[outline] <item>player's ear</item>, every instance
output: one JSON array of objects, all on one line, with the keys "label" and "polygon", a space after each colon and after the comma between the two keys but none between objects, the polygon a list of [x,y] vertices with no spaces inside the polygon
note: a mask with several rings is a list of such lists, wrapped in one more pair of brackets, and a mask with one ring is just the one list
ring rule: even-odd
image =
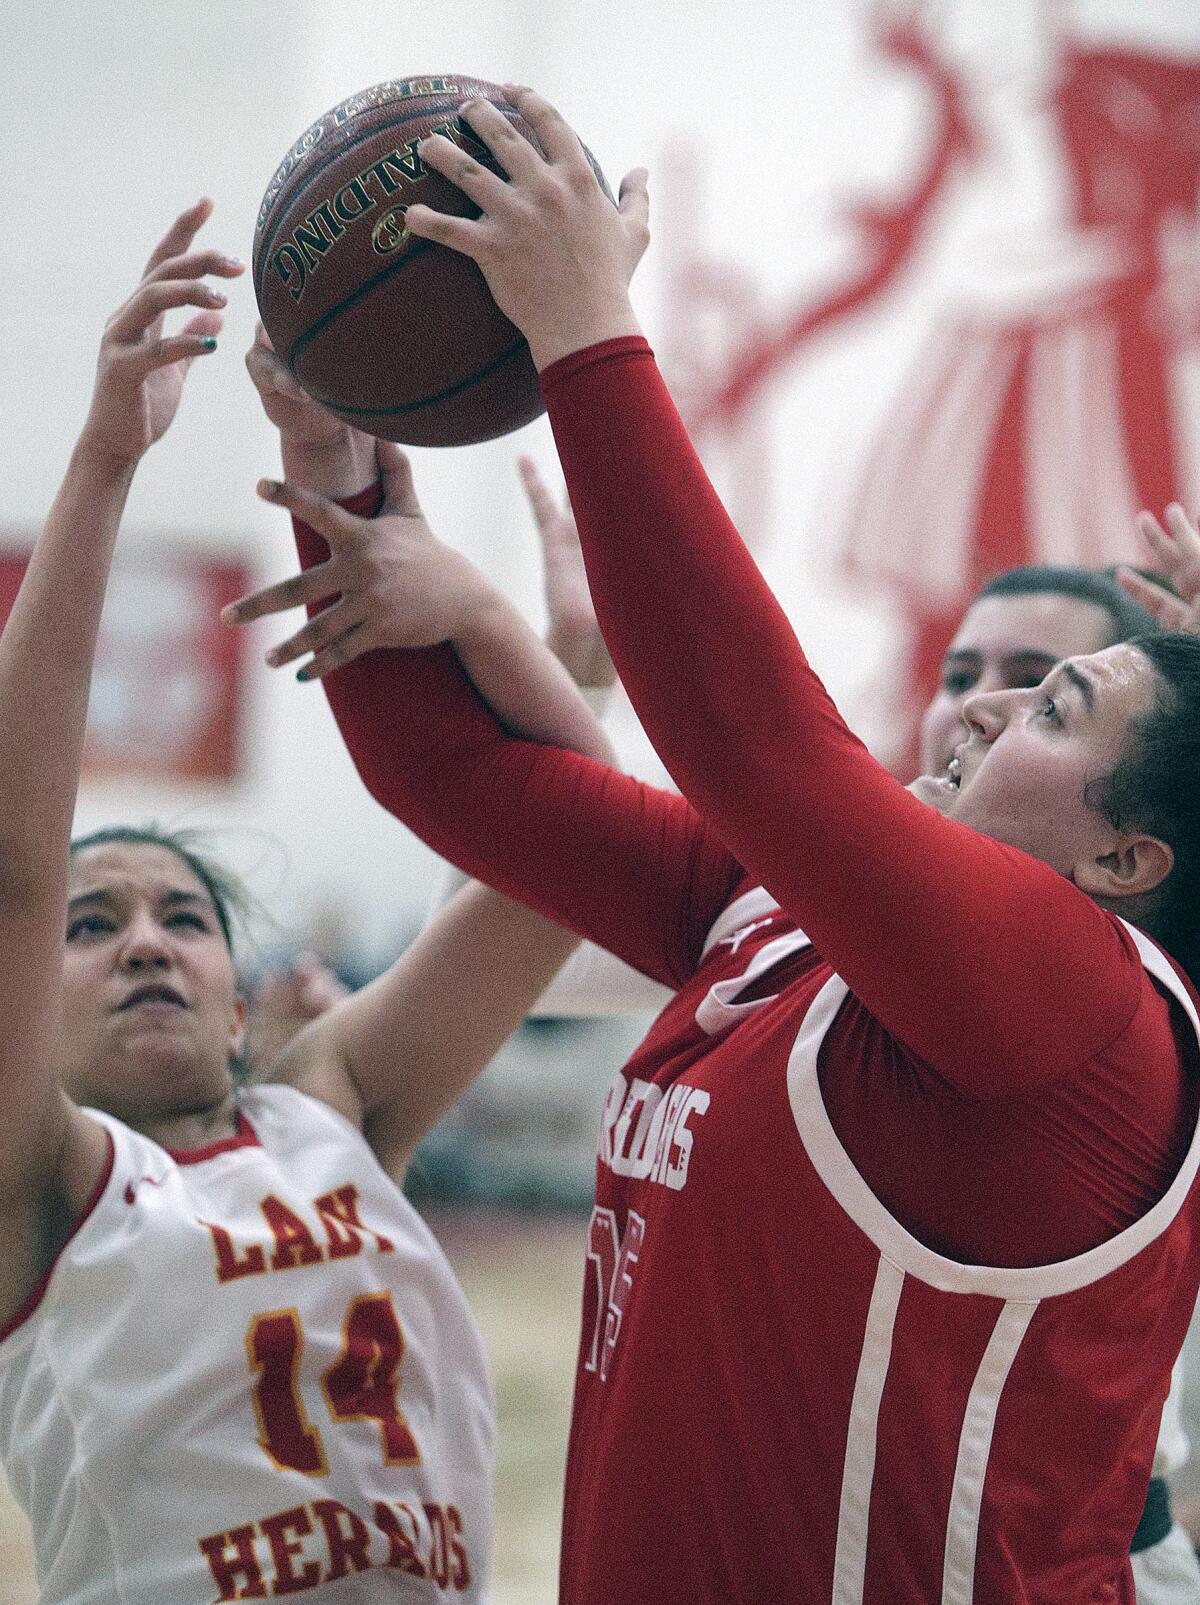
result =
[{"label": "player's ear", "polygon": [[1143,833],[1121,833],[1110,851],[1095,857],[1081,859],[1075,866],[1073,878],[1079,888],[1098,901],[1141,896],[1153,891],[1164,882],[1174,866],[1173,848],[1159,838]]},{"label": "player's ear", "polygon": [[229,1055],[231,1062],[240,1059],[245,1047],[247,1007],[244,997],[239,993],[234,996],[229,1039]]}]

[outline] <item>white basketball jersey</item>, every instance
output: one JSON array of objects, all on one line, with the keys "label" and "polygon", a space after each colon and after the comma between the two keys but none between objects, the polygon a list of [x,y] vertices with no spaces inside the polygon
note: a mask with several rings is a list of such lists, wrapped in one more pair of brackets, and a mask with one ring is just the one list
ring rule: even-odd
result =
[{"label": "white basketball jersey", "polygon": [[197,1605],[291,1594],[339,1602],[483,1600],[490,1557],[494,1405],[482,1342],[452,1270],[428,1228],[383,1171],[360,1133],[330,1108],[288,1087],[244,1090],[237,1137],[177,1155],[100,1113],[114,1150],[111,1170],[40,1291],[0,1340],[0,1454],[14,1490],[32,1521],[43,1605]]}]

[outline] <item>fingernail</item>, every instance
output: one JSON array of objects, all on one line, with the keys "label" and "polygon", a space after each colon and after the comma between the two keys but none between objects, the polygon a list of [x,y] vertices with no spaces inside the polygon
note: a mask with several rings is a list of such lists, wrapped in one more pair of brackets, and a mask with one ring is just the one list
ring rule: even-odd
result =
[{"label": "fingernail", "polygon": [[231,603],[222,608],[219,616],[222,623],[227,624],[232,624],[237,622],[239,617],[239,612],[237,604]]},{"label": "fingernail", "polygon": [[273,479],[264,478],[257,481],[256,492],[262,497],[269,498],[278,495],[282,488],[281,482]]},{"label": "fingernail", "polygon": [[217,339],[212,336],[201,337],[200,346],[203,351],[209,352],[214,351],[217,347]]},{"label": "fingernail", "polygon": [[227,302],[227,297],[221,292],[211,287],[207,287],[207,299],[214,305],[224,306]]},{"label": "fingernail", "polygon": [[273,667],[278,665],[280,660],[281,655],[278,649],[272,647],[265,655],[265,660],[268,665]]},{"label": "fingernail", "polygon": [[242,268],[245,264],[242,258],[234,256],[227,256],[225,259],[227,265],[236,268]]},{"label": "fingernail", "polygon": [[311,677],[308,668],[302,668],[297,671],[296,676],[297,681],[303,683],[307,682]]}]

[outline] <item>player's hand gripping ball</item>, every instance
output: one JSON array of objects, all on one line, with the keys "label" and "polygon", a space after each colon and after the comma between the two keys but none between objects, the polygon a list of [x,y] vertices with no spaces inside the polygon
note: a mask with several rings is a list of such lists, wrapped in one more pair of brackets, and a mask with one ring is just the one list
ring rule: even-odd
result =
[{"label": "player's hand gripping ball", "polygon": [[[495,173],[503,170],[457,111],[469,99],[488,98],[536,145],[532,131],[496,85],[458,74],[382,82],[340,103],[303,134],[279,166],[264,195],[256,226],[253,271],[260,316],[275,349],[309,395],[356,427],[379,437],[413,445],[466,445],[500,436],[525,424],[544,410],[526,340],[495,304],[478,267],[462,254],[410,235],[405,219],[408,204],[419,202],[455,215],[476,217],[479,211],[458,188],[420,162],[416,146],[431,133],[443,132]],[[598,182],[612,196],[593,161]]]}]

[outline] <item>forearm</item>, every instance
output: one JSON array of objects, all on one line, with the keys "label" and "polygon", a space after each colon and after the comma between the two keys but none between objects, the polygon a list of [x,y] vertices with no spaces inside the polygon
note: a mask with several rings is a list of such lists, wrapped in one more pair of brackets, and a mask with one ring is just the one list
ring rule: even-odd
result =
[{"label": "forearm", "polygon": [[[691,971],[707,930],[740,878],[740,867],[682,799],[659,792],[576,753],[521,740],[504,729],[471,686],[452,647],[444,646],[423,651],[373,651],[345,666],[323,682],[346,745],[370,794],[458,868],[619,954],[646,973],[675,986]],[[305,525],[296,522],[297,543],[304,568],[325,560],[326,544]],[[353,510],[370,514],[378,503],[377,492],[358,497]]]},{"label": "forearm", "polygon": [[80,443],[75,449],[64,481],[34,548],[14,606],[0,638],[0,862],[6,882],[21,885],[45,884],[57,890],[65,881],[67,850],[81,763],[95,645],[116,535],[135,469]]},{"label": "forearm", "polygon": [[[357,996],[344,1011],[341,1053],[361,1096],[371,1140],[401,1153],[410,1151],[503,1047],[578,942],[575,935],[483,885],[473,884],[464,889],[421,934],[392,969]],[[471,1008],[461,1005],[469,994]]]},{"label": "forearm", "polygon": [[506,730],[525,739],[567,749],[608,765],[616,761],[607,736],[565,668],[519,613],[499,592],[492,592],[488,602],[452,644],[473,687]]}]

